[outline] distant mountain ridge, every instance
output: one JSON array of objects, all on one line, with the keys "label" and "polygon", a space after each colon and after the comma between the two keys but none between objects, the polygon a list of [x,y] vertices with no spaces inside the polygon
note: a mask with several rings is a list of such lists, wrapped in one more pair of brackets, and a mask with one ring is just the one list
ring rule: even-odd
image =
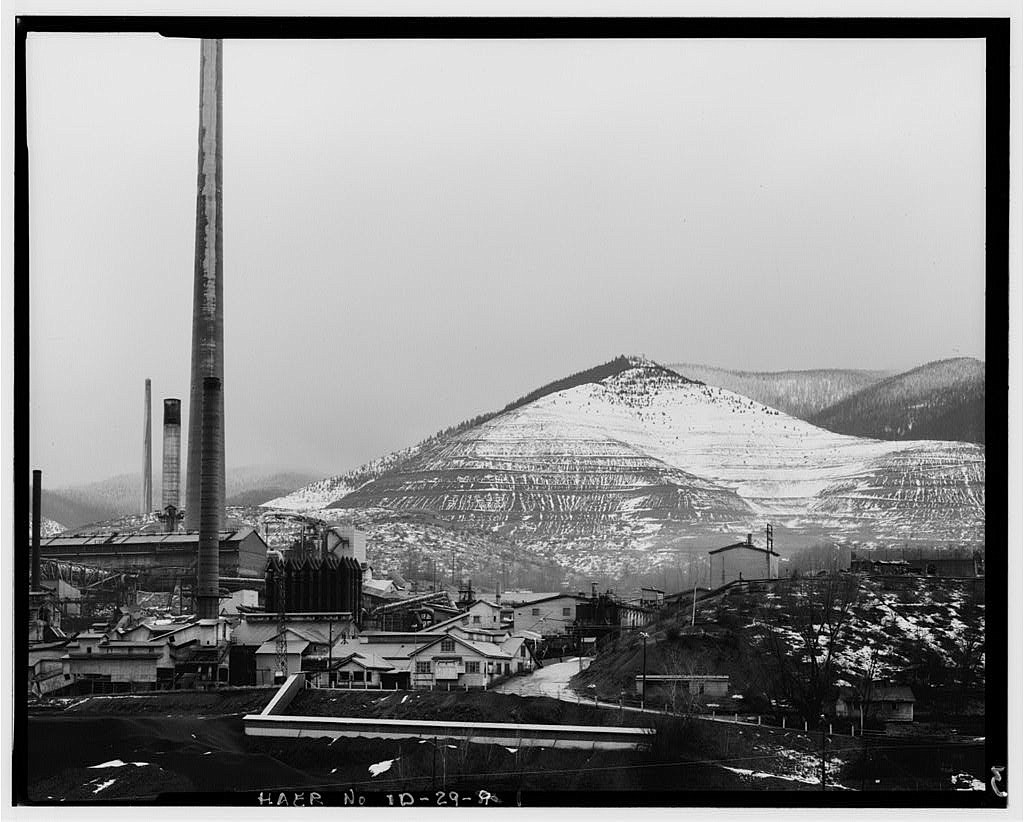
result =
[{"label": "distant mountain ridge", "polygon": [[812,423],[839,433],[893,440],[951,440],[985,443],[985,362],[972,358],[955,358],[931,362],[906,372],[891,376],[863,389],[809,418]]},{"label": "distant mountain ridge", "polygon": [[792,370],[773,372],[755,372],[729,369],[693,363],[674,363],[668,366],[682,375],[747,396],[770,407],[778,409],[800,419],[807,419],[850,396],[892,375],[893,371],[875,370],[841,369]]},{"label": "distant mountain ridge", "polygon": [[769,372],[739,371],[691,363],[677,363],[671,367],[683,374],[746,396],[835,433],[890,440],[939,440],[984,443],[985,363],[974,358],[952,358],[928,363],[905,372],[834,369]]},{"label": "distant mountain ridge", "polygon": [[[117,475],[100,481],[65,487],[49,488],[44,484],[41,495],[41,505],[43,516],[62,524],[69,530],[138,513],[141,503],[141,473]],[[319,475],[310,471],[300,471],[268,466],[243,466],[230,469],[226,472],[226,504],[234,506],[258,505],[315,479]],[[155,465],[153,479],[153,499],[154,509],[159,507],[162,492],[160,472]]]}]

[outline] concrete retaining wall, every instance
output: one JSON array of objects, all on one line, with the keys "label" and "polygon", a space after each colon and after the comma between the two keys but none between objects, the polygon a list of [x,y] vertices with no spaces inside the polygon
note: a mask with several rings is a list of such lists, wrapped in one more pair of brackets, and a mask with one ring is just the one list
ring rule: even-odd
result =
[{"label": "concrete retaining wall", "polygon": [[419,738],[438,738],[469,741],[481,744],[500,744],[518,747],[546,747],[596,749],[641,749],[649,746],[655,733],[654,729],[616,727],[470,722],[448,722],[409,720],[303,716],[289,715],[285,712],[306,683],[303,675],[297,674],[289,677],[261,713],[246,715],[243,720],[246,735],[292,738],[351,738],[360,737],[390,739]]},{"label": "concrete retaining wall", "polygon": [[587,726],[523,725],[504,723],[473,723],[272,715],[264,714],[244,716],[245,735],[300,738],[353,738],[358,737],[387,739],[436,738],[470,741],[481,744],[499,744],[517,747],[533,747],[600,749],[638,749],[648,747],[655,733],[654,729]]},{"label": "concrete retaining wall", "polygon": [[295,674],[288,677],[259,716],[279,715],[285,712],[297,694],[305,688],[306,682],[304,674]]}]

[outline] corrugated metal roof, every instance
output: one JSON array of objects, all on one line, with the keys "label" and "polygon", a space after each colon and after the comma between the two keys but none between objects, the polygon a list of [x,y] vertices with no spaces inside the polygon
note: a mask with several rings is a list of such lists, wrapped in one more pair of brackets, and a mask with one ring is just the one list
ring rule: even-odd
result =
[{"label": "corrugated metal roof", "polygon": [[372,653],[365,653],[360,651],[349,653],[336,659],[335,667],[346,664],[351,661],[365,669],[388,671],[395,671],[395,667],[391,663]]},{"label": "corrugated metal roof", "polygon": [[[103,545],[119,546],[128,545],[151,545],[156,544],[173,545],[198,543],[199,535],[197,531],[189,533],[140,533],[118,534],[98,534],[75,536],[57,536],[43,539],[40,547],[93,547]],[[229,543],[243,540],[256,531],[250,525],[242,528],[220,532],[220,541]]]},{"label": "corrugated metal roof", "polygon": [[[287,654],[300,654],[304,652],[310,643],[304,640],[298,639],[286,640]],[[255,654],[271,654],[276,653],[277,647],[276,638],[263,643],[256,651]]]},{"label": "corrugated metal roof", "polygon": [[761,553],[770,554],[774,556],[779,556],[779,554],[773,550],[769,551],[765,548],[750,544],[744,541],[733,544],[707,552],[710,554],[715,554],[726,551],[743,548]]}]

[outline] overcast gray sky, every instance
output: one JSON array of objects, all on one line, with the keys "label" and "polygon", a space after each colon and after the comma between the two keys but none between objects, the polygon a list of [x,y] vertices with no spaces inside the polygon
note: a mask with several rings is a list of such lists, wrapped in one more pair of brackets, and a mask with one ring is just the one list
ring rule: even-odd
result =
[{"label": "overcast gray sky", "polygon": [[[984,43],[966,40],[375,41],[226,41],[224,47],[224,204],[226,448],[229,467],[262,463],[337,473],[507,402],[550,380],[626,353],[754,370],[826,367],[905,368],[952,355],[984,356]],[[140,469],[143,379],[153,378],[155,432],[159,429],[161,397],[188,397],[198,117],[199,42],[148,36],[30,35],[28,51],[31,230],[31,461],[54,486]]]}]

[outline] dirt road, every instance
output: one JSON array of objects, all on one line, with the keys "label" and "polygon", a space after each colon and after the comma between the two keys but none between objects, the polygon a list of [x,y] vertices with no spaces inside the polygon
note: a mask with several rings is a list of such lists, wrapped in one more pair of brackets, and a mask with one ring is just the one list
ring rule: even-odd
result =
[{"label": "dirt road", "polygon": [[[575,700],[576,692],[569,687],[569,679],[581,670],[580,657],[573,657],[561,663],[547,663],[541,668],[526,676],[516,676],[495,686],[492,690],[499,693],[516,694],[522,696],[545,696]],[[583,658],[582,664],[584,668],[590,663],[589,658]]]}]

